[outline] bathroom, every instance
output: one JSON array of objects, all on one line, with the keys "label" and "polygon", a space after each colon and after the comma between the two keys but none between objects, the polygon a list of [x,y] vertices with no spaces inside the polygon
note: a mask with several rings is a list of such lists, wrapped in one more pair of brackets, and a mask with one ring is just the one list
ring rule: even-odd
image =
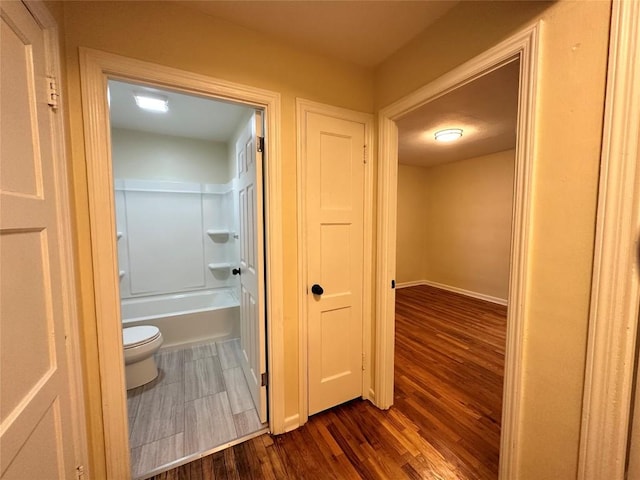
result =
[{"label": "bathroom", "polygon": [[132,472],[133,478],[143,478],[266,431],[266,387],[260,383],[265,370],[264,270],[263,266],[261,152],[262,123],[261,112],[248,106],[117,80],[109,80],[109,99],[115,212],[119,276]]}]

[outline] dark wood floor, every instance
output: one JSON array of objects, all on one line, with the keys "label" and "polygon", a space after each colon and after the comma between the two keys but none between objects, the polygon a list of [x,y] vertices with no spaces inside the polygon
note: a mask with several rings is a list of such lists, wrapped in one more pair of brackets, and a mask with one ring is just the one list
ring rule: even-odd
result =
[{"label": "dark wood floor", "polygon": [[397,290],[396,318],[395,404],[389,411],[381,411],[365,401],[355,400],[310,418],[306,425],[290,433],[273,437],[265,435],[154,477],[153,480],[248,479],[451,479],[497,479],[506,323],[506,307],[423,286]]}]

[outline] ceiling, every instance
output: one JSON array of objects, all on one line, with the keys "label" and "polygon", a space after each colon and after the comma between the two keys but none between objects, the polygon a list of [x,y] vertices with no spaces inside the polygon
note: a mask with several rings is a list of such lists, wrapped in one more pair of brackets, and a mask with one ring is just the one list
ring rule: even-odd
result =
[{"label": "ceiling", "polygon": [[177,1],[176,3],[268,35],[304,49],[347,61],[366,67],[374,67],[434,22],[457,4],[459,0],[431,1],[380,0],[376,1],[331,0],[281,1],[274,0],[194,1]]},{"label": "ceiling", "polygon": [[[239,126],[242,120],[247,117],[252,108],[221,101],[128,83],[109,80],[110,117],[112,127],[183,137],[199,139],[217,142],[227,142]],[[168,113],[156,113],[143,110],[137,107],[133,96],[134,92],[148,92],[162,95],[168,98],[169,108]]]},{"label": "ceiling", "polygon": [[[399,146],[398,153],[399,163],[411,165],[428,166],[480,156],[515,148],[518,104],[519,68],[519,61],[514,61],[416,109],[397,121]],[[435,142],[434,132],[448,128],[463,128],[463,137],[451,143]]]},{"label": "ceiling", "polygon": [[[366,66],[376,65],[458,3],[453,1],[331,1],[260,1],[180,1],[179,4],[267,34],[314,51]],[[515,148],[517,113],[519,62],[514,61],[411,112],[397,121],[399,132],[399,163],[427,166],[479,156]],[[110,80],[111,118],[114,127],[223,142],[228,140],[250,108],[196,96]],[[144,112],[135,105],[132,92],[140,90],[162,93],[169,98],[170,111],[166,114]],[[433,134],[437,129],[457,127],[464,129],[463,138],[453,143],[434,142]]]}]

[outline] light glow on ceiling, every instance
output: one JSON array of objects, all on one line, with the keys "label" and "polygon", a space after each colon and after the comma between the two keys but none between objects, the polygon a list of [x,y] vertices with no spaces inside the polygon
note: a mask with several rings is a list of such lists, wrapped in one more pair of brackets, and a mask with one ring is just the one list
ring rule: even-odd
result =
[{"label": "light glow on ceiling", "polygon": [[452,129],[447,129],[436,131],[434,135],[436,141],[443,142],[451,142],[457,140],[462,137],[463,130],[458,128],[450,128]]},{"label": "light glow on ceiling", "polygon": [[137,106],[140,108],[148,111],[166,113],[169,109],[168,102],[168,98],[160,95],[156,95],[147,93],[135,93],[134,96]]}]

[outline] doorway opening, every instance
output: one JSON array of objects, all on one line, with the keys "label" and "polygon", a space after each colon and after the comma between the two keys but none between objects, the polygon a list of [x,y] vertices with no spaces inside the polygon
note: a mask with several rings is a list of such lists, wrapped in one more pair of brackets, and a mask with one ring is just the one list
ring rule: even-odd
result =
[{"label": "doorway opening", "polygon": [[[396,300],[395,405],[421,426],[431,444],[440,446],[443,458],[474,478],[496,478],[498,473],[510,267],[515,158],[520,62],[516,59],[423,105],[397,120],[398,136],[397,287]],[[462,137],[445,142],[438,140],[439,131],[459,129]],[[447,428],[433,428],[441,420]]]},{"label": "doorway opening", "polygon": [[[243,377],[259,380],[258,401],[253,401],[262,427],[266,427],[266,412],[269,408],[268,429],[273,433],[284,432],[284,402],[282,316],[282,257],[279,148],[280,100],[278,93],[223,81],[206,76],[89,49],[80,49],[84,126],[90,217],[91,239],[96,316],[95,338],[88,338],[97,344],[97,370],[91,388],[99,390],[100,405],[90,404],[94,427],[104,432],[104,448],[110,453],[105,457],[107,474],[110,478],[125,478],[131,475],[130,467],[128,417],[125,389],[125,366],[123,360],[123,330],[121,322],[117,231],[107,87],[111,79],[155,91],[160,96],[178,93],[193,97],[249,107],[254,123],[240,134],[244,147],[235,164],[240,174],[235,177],[238,210],[247,213],[244,217],[239,216],[237,232],[214,222],[200,233],[205,286],[232,289],[233,284],[224,286],[228,278],[221,274],[223,258],[216,257],[233,245],[229,238],[238,232],[240,247],[240,265],[229,265],[231,279],[234,267],[240,271],[239,297],[235,302],[252,310],[250,318],[262,318],[262,340],[248,343],[260,346],[264,355],[245,353],[251,366],[258,357],[263,363]],[[166,193],[181,197],[192,193],[200,195],[202,213],[217,202],[206,197],[224,197],[223,187],[199,177],[197,192],[172,191],[146,192],[161,196]],[[242,243],[243,229],[252,231],[253,238],[264,243],[264,247],[250,248]],[[209,453],[243,441],[246,437],[242,437],[205,451]],[[140,287],[140,282],[165,282],[138,275],[135,285],[131,282],[129,287]],[[242,221],[253,215],[264,214],[264,222]],[[164,228],[156,233],[168,237],[176,234]],[[176,217],[161,200],[166,216]],[[230,294],[217,296],[220,301],[235,298]],[[177,466],[190,460],[187,456],[173,464]],[[264,167],[264,174],[253,176],[252,169],[257,171]],[[148,216],[160,223],[157,212]],[[200,346],[197,340],[190,345]]]},{"label": "doorway opening", "polygon": [[377,349],[376,395],[381,407],[388,409],[394,402],[395,307],[396,243],[397,226],[398,170],[398,122],[403,116],[441,97],[514,61],[519,60],[518,114],[517,119],[513,189],[513,205],[509,267],[508,293],[509,307],[507,312],[504,374],[498,474],[499,478],[513,478],[520,453],[521,444],[517,441],[521,424],[522,386],[524,374],[522,358],[525,316],[529,303],[527,274],[530,250],[532,203],[533,159],[539,51],[540,24],[534,24],[485,52],[385,108],[379,114],[378,226],[376,332]]},{"label": "doorway opening", "polygon": [[152,86],[110,79],[108,86],[121,319],[123,330],[132,477],[145,477],[180,462],[267,430],[266,386],[260,381],[266,373],[263,258],[262,177],[263,112],[248,106],[186,94]]}]

